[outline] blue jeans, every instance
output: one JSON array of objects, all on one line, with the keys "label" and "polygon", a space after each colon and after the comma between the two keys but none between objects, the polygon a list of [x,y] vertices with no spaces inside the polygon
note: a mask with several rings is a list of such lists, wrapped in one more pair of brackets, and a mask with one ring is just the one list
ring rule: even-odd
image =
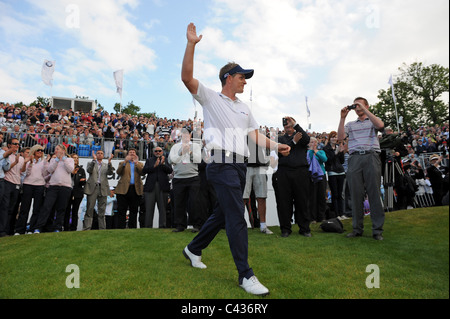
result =
[{"label": "blue jeans", "polygon": [[207,166],[206,172],[208,180],[214,187],[217,197],[217,201],[213,213],[205,223],[198,234],[188,246],[189,251],[196,255],[201,256],[202,252],[211,242],[222,228],[225,227],[232,255],[239,274],[239,282],[241,283],[244,278],[249,278],[253,276],[253,272],[248,263],[248,240],[247,223],[244,217],[245,209],[243,201],[243,193],[246,181],[246,172],[247,168],[246,164],[230,163],[225,164],[213,162]]}]

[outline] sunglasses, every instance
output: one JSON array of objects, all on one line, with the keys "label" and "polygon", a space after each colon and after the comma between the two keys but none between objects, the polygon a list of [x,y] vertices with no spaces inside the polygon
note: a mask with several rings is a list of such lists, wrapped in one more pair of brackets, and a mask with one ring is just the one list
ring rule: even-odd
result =
[{"label": "sunglasses", "polygon": [[162,150],[156,150],[153,152],[158,153],[162,152]]},{"label": "sunglasses", "polygon": [[43,150],[41,149],[39,149],[34,152],[43,152]]},{"label": "sunglasses", "polygon": [[11,143],[11,145],[21,145],[18,143]]}]

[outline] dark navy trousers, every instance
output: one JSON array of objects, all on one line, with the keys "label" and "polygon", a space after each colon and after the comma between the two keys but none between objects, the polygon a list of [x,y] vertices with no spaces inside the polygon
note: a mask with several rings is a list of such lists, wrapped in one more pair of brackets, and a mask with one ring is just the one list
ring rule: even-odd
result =
[{"label": "dark navy trousers", "polygon": [[225,227],[232,255],[239,274],[239,282],[241,283],[244,278],[249,278],[253,276],[253,272],[248,263],[248,236],[247,223],[244,217],[245,211],[243,200],[243,192],[245,187],[247,166],[245,163],[213,163],[208,164],[206,171],[208,180],[214,186],[217,197],[217,201],[213,213],[205,223],[198,234],[188,246],[189,251],[196,255],[201,256],[202,252],[211,242],[222,228]]}]

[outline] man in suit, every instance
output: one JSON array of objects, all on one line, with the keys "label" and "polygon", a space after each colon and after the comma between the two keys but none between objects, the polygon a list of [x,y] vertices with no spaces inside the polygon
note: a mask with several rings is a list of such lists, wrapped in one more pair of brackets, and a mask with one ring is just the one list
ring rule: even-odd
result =
[{"label": "man in suit", "polygon": [[146,213],[145,214],[145,227],[153,228],[153,221],[155,204],[157,204],[159,213],[159,228],[166,228],[166,207],[168,196],[170,189],[169,178],[168,176],[173,170],[163,154],[163,151],[161,147],[156,147],[154,151],[154,156],[147,159],[143,170],[143,174],[147,174],[147,178],[144,187],[144,196]]},{"label": "man in suit", "polygon": [[110,195],[108,176],[113,174],[114,170],[111,162],[113,155],[109,156],[108,164],[103,163],[104,154],[102,150],[98,150],[97,152],[92,154],[93,160],[87,165],[87,171],[90,175],[85,186],[84,192],[87,196],[87,204],[85,217],[83,223],[83,230],[90,230],[92,226],[94,207],[97,202],[98,224],[100,229],[106,229],[105,212],[107,200],[107,196]]},{"label": "man in suit", "polygon": [[143,174],[143,164],[139,160],[138,156],[135,149],[129,149],[126,157],[124,161],[120,162],[117,171],[117,173],[120,178],[116,187],[116,191],[118,208],[119,223],[118,228],[122,229],[126,228],[126,213],[129,208],[129,217],[128,228],[137,228],[137,215],[141,196],[143,195],[143,183],[141,177]]}]

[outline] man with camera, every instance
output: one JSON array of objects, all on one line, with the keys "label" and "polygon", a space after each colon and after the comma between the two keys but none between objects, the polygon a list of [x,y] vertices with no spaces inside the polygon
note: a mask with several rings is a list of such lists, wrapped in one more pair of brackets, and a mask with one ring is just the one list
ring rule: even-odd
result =
[{"label": "man with camera", "polygon": [[[385,216],[381,198],[381,171],[380,146],[377,134],[384,129],[384,122],[369,111],[369,103],[365,98],[359,97],[354,100],[354,105],[341,109],[341,114],[338,131],[338,140],[343,140],[348,135],[348,147],[349,155],[347,175],[352,199],[353,231],[346,236],[350,238],[363,236],[364,218],[363,204],[366,190],[368,197],[371,211],[372,229],[373,238],[377,240],[383,240],[382,234]],[[358,117],[357,120],[345,124],[345,119],[351,110],[355,111]]]},{"label": "man with camera", "polygon": [[308,206],[309,194],[309,166],[306,155],[310,139],[308,135],[292,117],[284,117],[283,123],[285,134],[279,138],[279,143],[290,145],[291,150],[290,154],[284,157],[280,157],[278,163],[277,177],[278,197],[278,215],[282,237],[288,237],[291,233],[291,221],[295,206],[295,220],[299,227],[299,234],[307,237],[311,237],[310,224],[311,218]]}]

